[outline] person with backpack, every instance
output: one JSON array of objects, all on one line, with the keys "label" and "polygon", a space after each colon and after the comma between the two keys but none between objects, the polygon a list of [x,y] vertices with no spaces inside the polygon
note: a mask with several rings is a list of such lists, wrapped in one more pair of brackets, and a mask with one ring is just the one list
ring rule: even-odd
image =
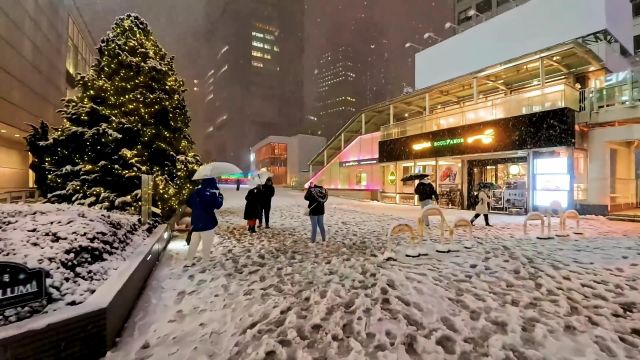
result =
[{"label": "person with backpack", "polygon": [[201,186],[197,188],[191,193],[185,204],[192,210],[191,225],[192,234],[189,238],[189,248],[187,254],[187,260],[192,261],[197,251],[201,240],[203,244],[202,257],[204,260],[208,259],[215,234],[214,230],[218,226],[218,221],[214,211],[221,209],[223,205],[223,196],[219,189],[215,178],[208,178],[203,180]]},{"label": "person with backpack", "polygon": [[315,243],[317,231],[319,228],[323,243],[326,239],[326,233],[324,225],[325,203],[328,199],[328,191],[323,187],[316,184],[310,183],[309,187],[306,192],[304,198],[308,203],[306,214],[310,217],[311,225],[311,243]]},{"label": "person with backpack", "polygon": [[420,204],[422,209],[432,204],[435,199],[436,205],[439,201],[439,197],[435,188],[433,184],[432,184],[427,175],[427,177],[421,180],[415,187],[414,192],[419,198]]},{"label": "person with backpack", "polygon": [[271,177],[268,177],[264,185],[262,185],[261,198],[261,211],[260,216],[258,220],[258,229],[262,226],[263,219],[262,218],[264,214],[265,227],[266,229],[270,229],[269,222],[270,218],[271,202],[275,194],[275,189],[273,185],[273,181]]},{"label": "person with backpack", "polygon": [[487,184],[483,183],[484,184],[480,184],[478,193],[472,198],[475,205],[475,214],[470,221],[473,226],[475,221],[482,215],[484,218],[485,224],[487,227],[491,227],[489,220],[489,202],[490,202],[488,193],[489,187]]}]

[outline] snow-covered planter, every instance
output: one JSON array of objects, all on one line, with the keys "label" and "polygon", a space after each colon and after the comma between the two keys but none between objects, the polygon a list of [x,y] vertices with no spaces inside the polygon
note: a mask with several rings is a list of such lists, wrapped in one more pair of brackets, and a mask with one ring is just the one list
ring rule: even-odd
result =
[{"label": "snow-covered planter", "polygon": [[46,281],[49,295],[44,301],[13,309],[0,311],[0,326],[23,320],[41,312],[48,313],[64,307],[81,304],[108,278],[149,235],[147,228],[141,225],[139,217],[114,213],[78,206],[43,204],[0,205],[0,261],[9,261],[23,264],[32,268],[43,268],[48,272]]}]

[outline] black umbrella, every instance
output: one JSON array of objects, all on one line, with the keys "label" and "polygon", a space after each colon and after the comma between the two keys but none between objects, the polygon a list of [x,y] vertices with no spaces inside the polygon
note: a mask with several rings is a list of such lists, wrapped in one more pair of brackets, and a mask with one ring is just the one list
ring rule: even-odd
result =
[{"label": "black umbrella", "polygon": [[418,180],[422,180],[429,177],[429,175],[425,174],[413,174],[406,176],[401,179],[402,182],[408,182]]}]

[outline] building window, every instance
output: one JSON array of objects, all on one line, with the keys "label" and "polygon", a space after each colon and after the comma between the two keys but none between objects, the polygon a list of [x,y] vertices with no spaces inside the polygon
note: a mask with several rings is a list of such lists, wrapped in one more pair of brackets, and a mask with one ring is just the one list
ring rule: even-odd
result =
[{"label": "building window", "polygon": [[482,0],[476,4],[476,11],[481,14],[491,13],[492,9],[492,0]]},{"label": "building window", "polygon": [[81,35],[77,26],[70,16],[68,19],[68,38],[67,43],[66,66],[67,70],[72,74],[78,73],[88,73],[90,69],[90,65],[92,61],[92,57],[89,48]]},{"label": "building window", "polygon": [[275,37],[274,36],[269,34],[266,34],[263,36],[267,39],[271,40],[275,40]]},{"label": "building window", "polygon": [[252,45],[256,47],[263,48],[265,47],[264,43],[256,41],[252,41]]},{"label": "building window", "polygon": [[470,21],[471,21],[472,17],[468,15],[468,13],[471,9],[471,7],[469,7],[463,10],[458,13],[458,24],[461,25]]},{"label": "building window", "polygon": [[260,67],[260,68],[264,67],[264,64],[262,63],[263,62],[255,61],[256,60],[252,61],[252,65],[255,67]]},{"label": "building window", "polygon": [[640,1],[634,1],[632,4],[632,13],[634,18],[640,16]]},{"label": "building window", "polygon": [[264,36],[264,34],[256,32],[252,32],[252,35],[259,38],[263,38]]},{"label": "building window", "polygon": [[635,35],[633,39],[634,43],[634,54],[638,54],[638,53],[640,50],[640,35]]}]

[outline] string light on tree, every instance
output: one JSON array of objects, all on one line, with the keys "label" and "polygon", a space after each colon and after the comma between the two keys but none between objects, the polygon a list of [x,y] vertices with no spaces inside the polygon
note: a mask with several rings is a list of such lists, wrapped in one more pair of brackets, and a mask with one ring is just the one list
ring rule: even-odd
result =
[{"label": "string light on tree", "polygon": [[34,127],[27,140],[40,174],[36,173],[38,187],[46,190],[49,201],[71,203],[110,209],[126,210],[137,214],[140,204],[140,175],[151,174],[156,180],[154,202],[166,215],[172,213],[184,199],[192,186],[190,178],[201,164],[200,159],[193,152],[193,141],[188,133],[190,122],[184,98],[184,81],[177,76],[173,60],[156,41],[146,22],[137,14],[128,14],[117,19],[111,30],[100,42],[97,59],[89,74],[76,76],[78,95],[64,100],[64,105],[60,112],[65,121],[61,128],[50,131]]}]

